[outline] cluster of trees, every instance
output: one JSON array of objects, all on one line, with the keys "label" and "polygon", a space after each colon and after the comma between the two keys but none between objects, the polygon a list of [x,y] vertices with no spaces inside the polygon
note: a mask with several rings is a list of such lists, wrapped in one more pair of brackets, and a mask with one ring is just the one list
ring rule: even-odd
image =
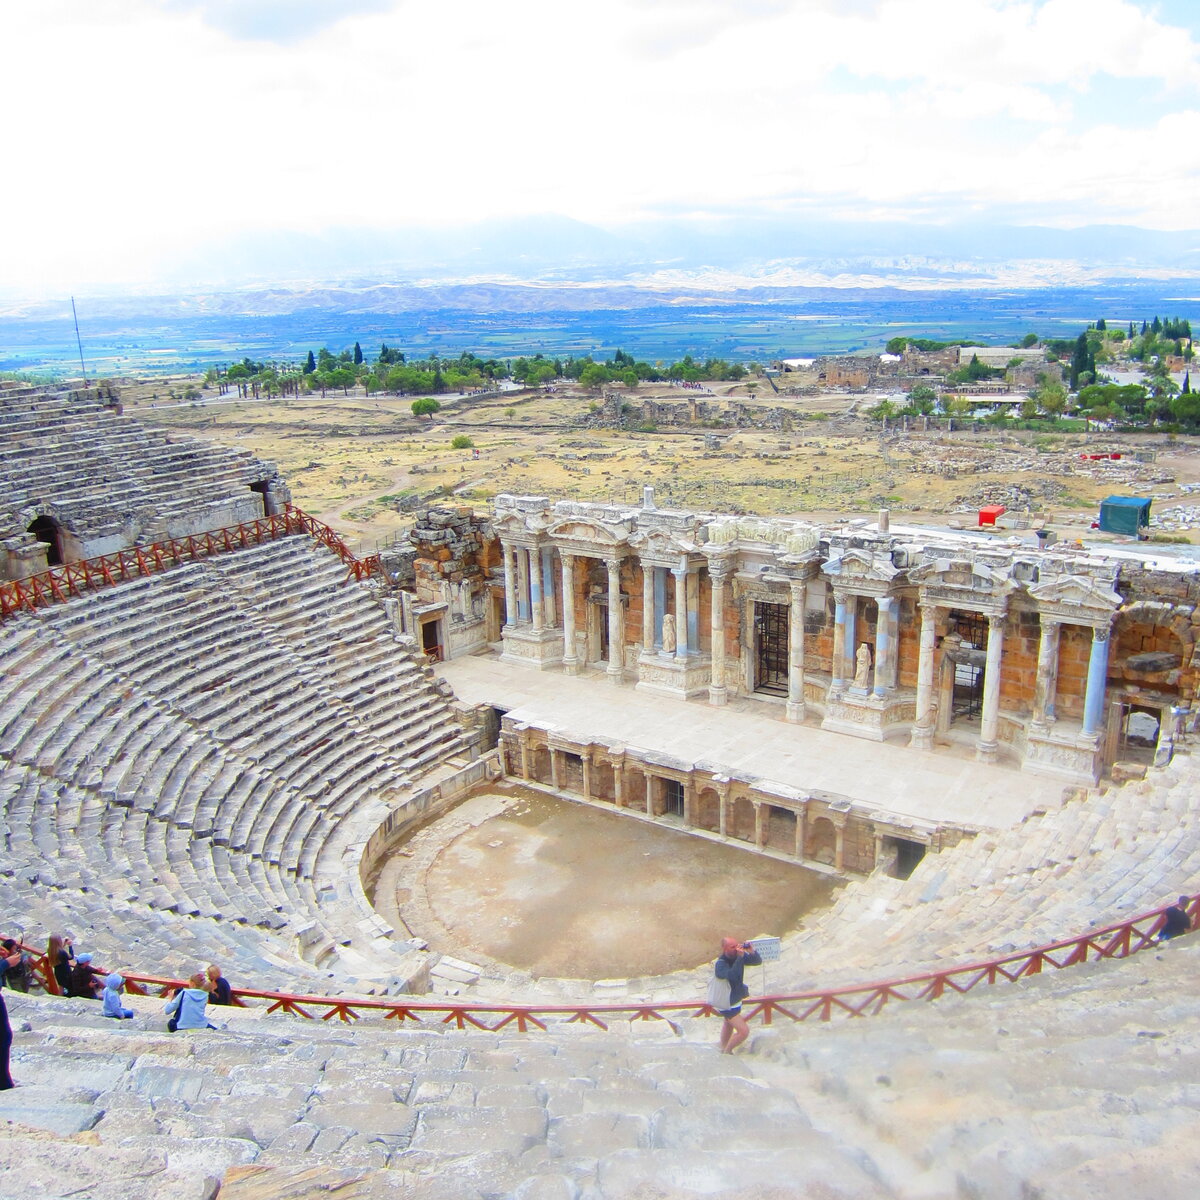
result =
[{"label": "cluster of trees", "polygon": [[[947,349],[953,347],[967,347],[984,345],[972,340],[945,341],[901,335],[890,339],[886,344],[886,352],[890,354],[903,354],[906,348],[927,352],[932,352]],[[1030,335],[1035,338],[1032,344],[1036,344],[1036,335]]]},{"label": "cluster of trees", "polygon": [[618,348],[610,361],[597,361],[590,355],[550,359],[538,354],[530,358],[517,358],[512,365],[511,375],[514,380],[528,387],[537,387],[559,378],[578,382],[585,388],[597,390],[610,383],[619,383],[634,388],[641,382],[679,381],[696,382],[715,380],[739,381],[757,370],[757,364],[745,365],[711,357],[700,363],[690,355],[666,366],[661,362],[651,365]]}]

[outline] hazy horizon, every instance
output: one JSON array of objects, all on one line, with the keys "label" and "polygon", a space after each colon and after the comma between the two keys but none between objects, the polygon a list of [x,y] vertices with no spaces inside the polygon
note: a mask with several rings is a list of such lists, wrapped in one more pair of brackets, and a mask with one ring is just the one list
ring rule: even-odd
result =
[{"label": "hazy horizon", "polygon": [[788,273],[825,287],[876,278],[918,288],[944,278],[1026,286],[1198,272],[1195,200],[1200,162],[1200,11],[1188,0],[864,0],[624,0],[564,7],[542,0],[421,6],[413,0],[48,0],[0,7],[0,39],[15,48],[0,82],[9,122],[0,286],[7,300],[160,288],[186,290],[371,278],[666,282],[727,273],[729,286]]}]

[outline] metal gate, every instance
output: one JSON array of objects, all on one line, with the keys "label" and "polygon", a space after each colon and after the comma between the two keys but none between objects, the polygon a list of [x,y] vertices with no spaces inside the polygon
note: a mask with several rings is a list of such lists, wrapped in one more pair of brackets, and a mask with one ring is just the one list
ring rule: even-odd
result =
[{"label": "metal gate", "polygon": [[[972,718],[981,716],[982,706],[984,669],[978,665],[966,662],[954,663],[954,682],[952,700],[952,718]],[[979,614],[955,612],[953,616],[953,629],[961,638],[964,646],[979,650],[986,650],[988,624],[986,618]]]},{"label": "metal gate", "polygon": [[755,661],[755,691],[786,696],[788,692],[788,638],[789,606],[785,604],[754,602]]}]

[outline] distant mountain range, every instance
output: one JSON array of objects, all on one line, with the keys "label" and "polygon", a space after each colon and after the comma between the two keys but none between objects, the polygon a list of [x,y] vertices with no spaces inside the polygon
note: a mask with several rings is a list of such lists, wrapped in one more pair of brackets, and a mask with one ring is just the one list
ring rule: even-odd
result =
[{"label": "distant mountain range", "polygon": [[[856,289],[873,290],[881,300],[888,291],[1083,287],[1200,278],[1200,231],[1165,232],[1125,226],[1093,226],[1066,230],[1029,226],[814,222],[780,218],[657,221],[610,230],[562,217],[550,216],[448,229],[332,230],[317,234],[277,231],[199,248],[192,258],[164,266],[165,284],[85,297],[89,314],[109,319],[235,315],[283,315],[303,311],[383,314],[441,310],[512,312],[627,310],[676,305],[769,303],[792,299],[828,300]],[[34,320],[62,319],[65,299],[14,294],[0,291],[0,317]]]}]

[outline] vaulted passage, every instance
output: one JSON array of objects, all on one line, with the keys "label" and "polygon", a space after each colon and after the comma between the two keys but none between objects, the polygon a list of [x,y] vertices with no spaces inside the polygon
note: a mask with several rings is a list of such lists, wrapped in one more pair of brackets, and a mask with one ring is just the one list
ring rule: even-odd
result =
[{"label": "vaulted passage", "polygon": [[61,529],[58,523],[48,516],[40,515],[28,526],[27,531],[35,536],[38,540],[47,544],[47,565],[52,566],[62,565],[64,559],[62,550]]}]

